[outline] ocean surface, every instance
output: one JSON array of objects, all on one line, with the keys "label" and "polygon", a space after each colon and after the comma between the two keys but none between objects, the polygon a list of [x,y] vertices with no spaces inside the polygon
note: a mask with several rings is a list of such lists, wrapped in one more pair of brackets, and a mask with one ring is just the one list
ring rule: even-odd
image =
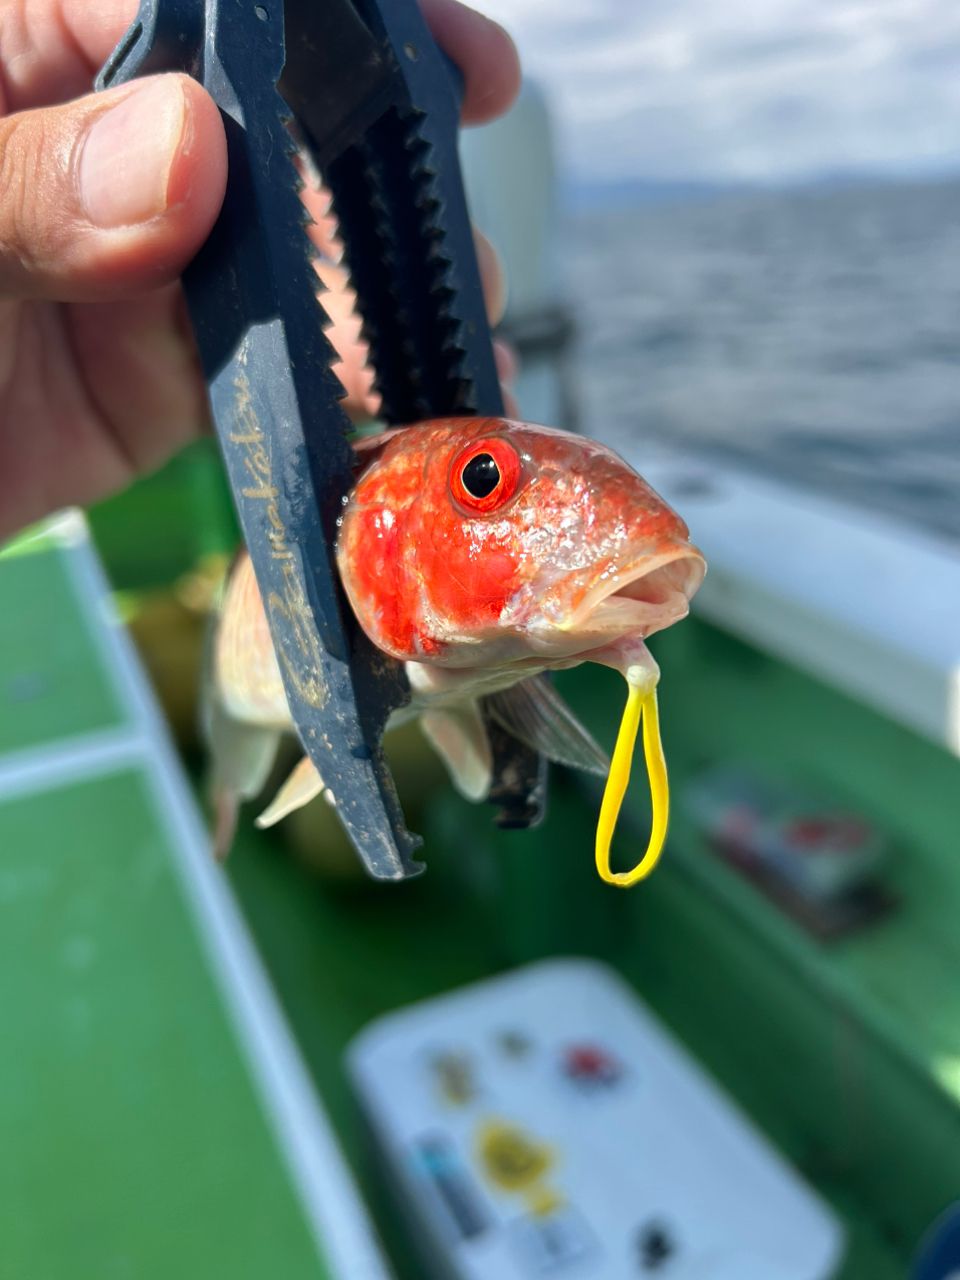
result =
[{"label": "ocean surface", "polygon": [[719,195],[697,201],[578,212],[565,219],[563,244],[578,324],[577,380],[581,415],[591,431],[612,444],[638,436],[679,446],[697,456],[714,455],[902,517],[960,541],[960,181],[925,185],[895,185]]}]

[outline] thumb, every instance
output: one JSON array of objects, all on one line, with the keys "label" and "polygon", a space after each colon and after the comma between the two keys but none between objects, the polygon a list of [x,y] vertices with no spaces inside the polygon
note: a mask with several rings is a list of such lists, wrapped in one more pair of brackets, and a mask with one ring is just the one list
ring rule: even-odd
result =
[{"label": "thumb", "polygon": [[160,75],[60,106],[31,110],[0,120],[0,295],[79,301],[122,296],[161,285],[177,277],[208,235],[222,203],[226,180],[226,143],[218,109],[200,85],[185,75]]}]

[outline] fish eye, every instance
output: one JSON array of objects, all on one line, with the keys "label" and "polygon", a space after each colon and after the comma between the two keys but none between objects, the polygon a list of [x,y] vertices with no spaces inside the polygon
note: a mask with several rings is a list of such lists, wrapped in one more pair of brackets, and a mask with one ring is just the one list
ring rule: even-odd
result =
[{"label": "fish eye", "polygon": [[489,453],[481,453],[473,456],[461,470],[461,483],[468,494],[475,499],[480,500],[489,496],[501,482],[501,473],[494,457]]},{"label": "fish eye", "polygon": [[452,464],[450,482],[453,496],[461,507],[471,513],[485,513],[497,510],[512,498],[519,484],[521,469],[520,458],[514,447],[505,440],[495,438],[475,442],[459,453]]}]

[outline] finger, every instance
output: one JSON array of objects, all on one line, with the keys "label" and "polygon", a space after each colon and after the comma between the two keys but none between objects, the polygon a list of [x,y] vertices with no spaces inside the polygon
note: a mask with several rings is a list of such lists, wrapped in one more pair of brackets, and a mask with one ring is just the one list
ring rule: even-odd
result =
[{"label": "finger", "polygon": [[177,283],[135,298],[70,308],[71,347],[85,372],[86,393],[130,470],[128,481],[152,470],[211,425],[208,396],[182,290]]},{"label": "finger", "polygon": [[[136,15],[138,0],[29,0],[29,4],[6,4],[0,11],[0,62],[7,68],[8,112],[46,103],[63,101],[88,89],[92,77],[109,55]],[[462,121],[470,125],[497,117],[510,106],[518,91],[520,80],[519,58],[510,36],[498,24],[456,0],[421,0],[421,7],[438,42],[463,71],[465,82]]]},{"label": "finger", "polygon": [[[0,5],[0,63],[4,68],[7,103],[0,102],[0,110],[10,112],[63,101],[88,91],[93,76],[115,47],[136,15],[138,0],[32,0],[28,3]],[[520,82],[519,58],[510,36],[498,24],[456,0],[421,0],[421,7],[439,44],[461,69],[465,80],[462,116],[464,124],[479,124],[503,113],[516,97]]]},{"label": "finger", "polygon": [[42,335],[43,405],[39,406],[37,389],[26,391],[13,382],[5,388],[5,419],[0,430],[0,539],[65,505],[88,505],[119,489],[162,462],[200,432],[208,422],[206,390],[186,321],[179,285],[154,291],[136,300],[50,309],[39,304],[26,319],[24,307],[0,306],[0,347],[34,361],[32,335]]},{"label": "finger", "polygon": [[16,4],[8,2],[0,4],[0,65],[4,67],[3,84],[7,97],[0,110],[10,112],[66,101],[90,90],[94,76],[117,44],[136,15],[138,0],[38,0],[29,0]]},{"label": "finger", "polygon": [[473,233],[488,319],[491,326],[496,326],[502,319],[506,308],[507,296],[507,284],[499,256],[490,241],[477,229],[473,227]]},{"label": "finger", "polygon": [[494,341],[494,356],[498,376],[502,385],[510,386],[515,382],[518,371],[518,360],[512,347],[500,339]]},{"label": "finger", "polygon": [[57,107],[32,110],[0,120],[0,294],[79,301],[118,297],[176,279],[209,234],[222,202],[226,180],[226,145],[219,111],[204,90],[186,75],[163,75]]},{"label": "finger", "polygon": [[513,392],[513,387],[518,371],[518,361],[512,347],[508,344],[501,340],[494,340],[494,355],[504,406],[504,415],[510,419],[517,419],[520,414],[518,403]]},{"label": "finger", "polygon": [[500,25],[456,0],[421,0],[421,8],[439,44],[460,69],[464,77],[462,120],[464,124],[479,124],[497,117],[509,108],[518,93],[520,84],[520,67],[518,54],[511,38]]}]

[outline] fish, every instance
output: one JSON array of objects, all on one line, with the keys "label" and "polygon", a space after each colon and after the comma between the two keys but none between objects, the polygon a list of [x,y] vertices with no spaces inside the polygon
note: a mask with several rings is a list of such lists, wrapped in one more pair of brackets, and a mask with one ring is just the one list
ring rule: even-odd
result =
[{"label": "fish", "polygon": [[[336,559],[343,590],[359,626],[379,649],[403,664],[412,695],[387,727],[416,718],[461,793],[472,801],[484,800],[492,783],[492,756],[483,714],[552,761],[607,776],[595,848],[598,871],[611,884],[628,885],[650,873],[665,838],[668,802],[666,771],[660,746],[656,696],[659,671],[645,641],[685,617],[707,567],[684,522],[627,462],[601,442],[545,426],[499,418],[436,419],[362,438],[355,445],[355,480],[337,524]],[[205,722],[211,752],[215,847],[221,855],[233,840],[239,804],[262,791],[283,736],[294,730],[250,557],[242,552],[229,578],[210,650]],[[558,694],[548,674],[590,661],[619,671],[628,684],[627,706],[611,760]],[[610,848],[641,724],[654,810],[653,830],[646,854],[629,873],[610,870]],[[305,755],[256,822],[267,827],[324,792],[323,780]]]}]

